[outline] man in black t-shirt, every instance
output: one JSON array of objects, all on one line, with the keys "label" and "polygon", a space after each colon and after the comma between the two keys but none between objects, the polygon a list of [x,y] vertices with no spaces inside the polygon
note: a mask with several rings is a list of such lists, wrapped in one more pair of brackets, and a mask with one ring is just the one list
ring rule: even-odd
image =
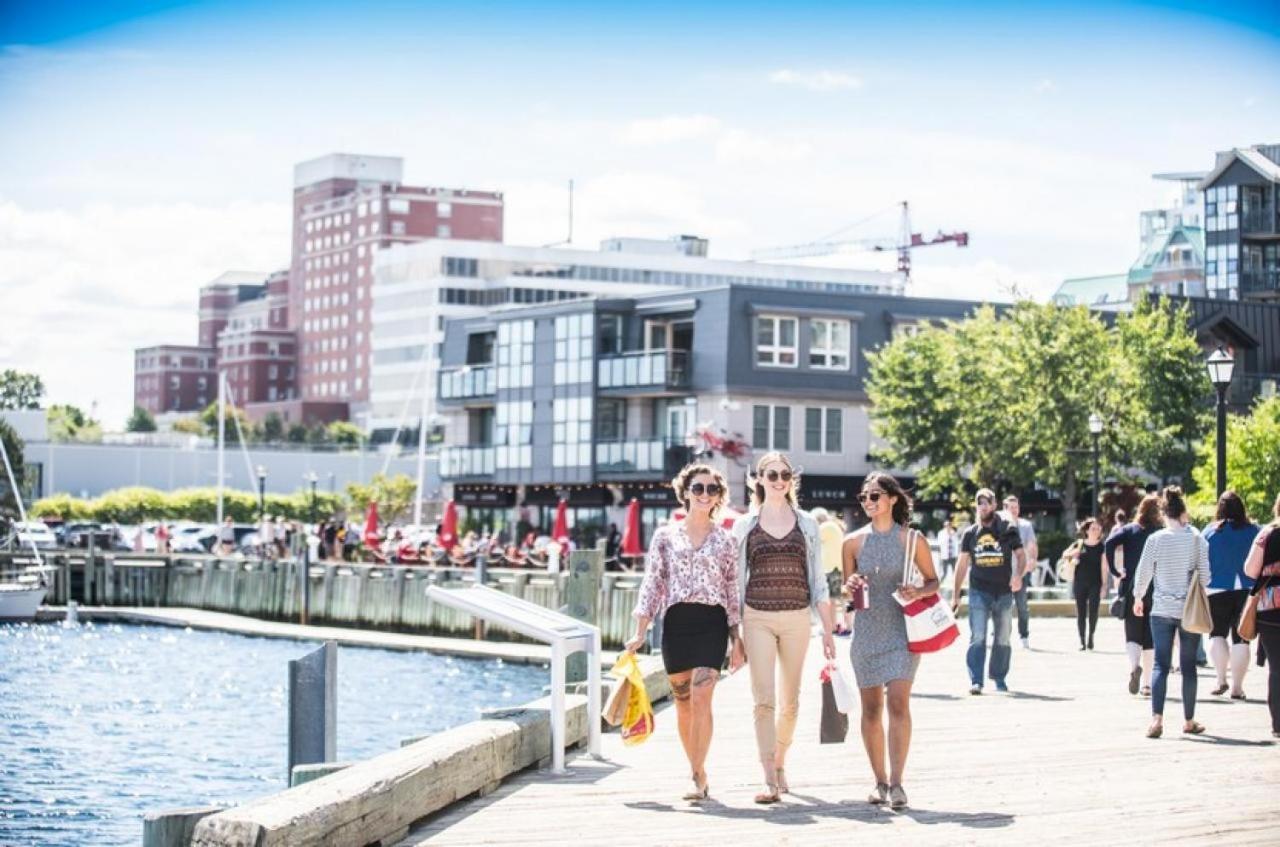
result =
[{"label": "man in black t-shirt", "polygon": [[1017,525],[1003,520],[998,516],[996,496],[988,489],[980,489],[975,498],[976,522],[963,533],[955,574],[953,608],[958,608],[965,577],[973,565],[969,591],[969,620],[971,636],[966,658],[971,681],[970,694],[981,695],[983,687],[983,669],[986,662],[988,622],[992,630],[991,658],[988,673],[998,691],[1008,691],[1006,680],[1011,658],[1011,636],[1014,593],[1020,589],[1026,569],[1026,559]]}]

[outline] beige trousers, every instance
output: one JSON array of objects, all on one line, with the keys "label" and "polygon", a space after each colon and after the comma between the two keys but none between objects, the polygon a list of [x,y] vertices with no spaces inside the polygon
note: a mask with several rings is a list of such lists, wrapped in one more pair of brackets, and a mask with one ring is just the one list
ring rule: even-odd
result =
[{"label": "beige trousers", "polygon": [[760,611],[747,606],[743,609],[743,638],[748,660],[754,703],[754,726],[760,760],[766,764],[773,762],[776,752],[784,753],[792,743],[798,712],[798,699],[805,657],[810,639],[810,611],[806,609],[778,612]]}]

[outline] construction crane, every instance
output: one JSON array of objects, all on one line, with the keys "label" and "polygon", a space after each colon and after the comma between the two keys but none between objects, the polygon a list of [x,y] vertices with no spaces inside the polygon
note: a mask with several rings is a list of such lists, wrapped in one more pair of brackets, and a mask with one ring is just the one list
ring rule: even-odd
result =
[{"label": "construction crane", "polygon": [[898,254],[898,271],[903,274],[905,283],[909,283],[911,276],[911,249],[953,242],[959,247],[968,247],[969,234],[965,232],[938,233],[928,240],[922,234],[911,231],[908,201],[900,203],[901,211],[901,228],[898,238],[889,237],[853,240],[835,239],[835,236],[880,215],[883,211],[819,240],[802,244],[756,250],[752,252],[752,260],[779,260],[854,253],[867,251],[878,252],[896,250]]}]

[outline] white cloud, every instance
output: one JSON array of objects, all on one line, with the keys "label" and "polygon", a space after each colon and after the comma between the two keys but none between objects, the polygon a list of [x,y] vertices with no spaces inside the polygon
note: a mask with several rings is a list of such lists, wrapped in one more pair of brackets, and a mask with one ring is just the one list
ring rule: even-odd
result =
[{"label": "white cloud", "polygon": [[5,292],[6,329],[0,336],[0,360],[10,367],[42,374],[49,402],[70,402],[87,408],[96,403],[98,414],[108,426],[121,426],[132,405],[133,348],[162,343],[190,344],[196,341],[198,288],[230,268],[270,271],[287,265],[291,214],[288,204],[235,204],[223,207],[202,207],[191,204],[136,206],[94,205],[75,210],[34,210],[0,201],[0,289]]},{"label": "white cloud", "polygon": [[714,134],[720,129],[721,123],[718,119],[707,115],[697,114],[693,115],[670,115],[659,118],[635,120],[628,123],[617,132],[616,137],[620,143],[637,146],[658,145],[705,138]]},{"label": "white cloud", "polygon": [[716,159],[723,164],[771,164],[795,162],[805,159],[813,152],[812,144],[801,138],[758,134],[732,128],[723,133],[716,143]]},{"label": "white cloud", "polygon": [[861,79],[846,73],[828,70],[798,71],[791,69],[781,69],[769,74],[769,80],[775,84],[794,85],[820,92],[856,89],[861,88],[863,83]]}]

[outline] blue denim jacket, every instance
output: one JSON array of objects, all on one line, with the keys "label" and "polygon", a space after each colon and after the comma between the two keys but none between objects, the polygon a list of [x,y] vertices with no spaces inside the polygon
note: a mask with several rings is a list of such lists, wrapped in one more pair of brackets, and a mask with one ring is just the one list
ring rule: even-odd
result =
[{"label": "blue denim jacket", "polygon": [[[817,521],[804,511],[795,509],[796,520],[806,541],[806,565],[812,610],[816,611],[819,603],[829,600],[829,587],[821,565],[821,546]],[[738,544],[738,584],[740,607],[745,610],[745,600],[748,576],[747,549],[746,538],[758,522],[758,512],[752,511],[734,522],[733,535]]]}]

